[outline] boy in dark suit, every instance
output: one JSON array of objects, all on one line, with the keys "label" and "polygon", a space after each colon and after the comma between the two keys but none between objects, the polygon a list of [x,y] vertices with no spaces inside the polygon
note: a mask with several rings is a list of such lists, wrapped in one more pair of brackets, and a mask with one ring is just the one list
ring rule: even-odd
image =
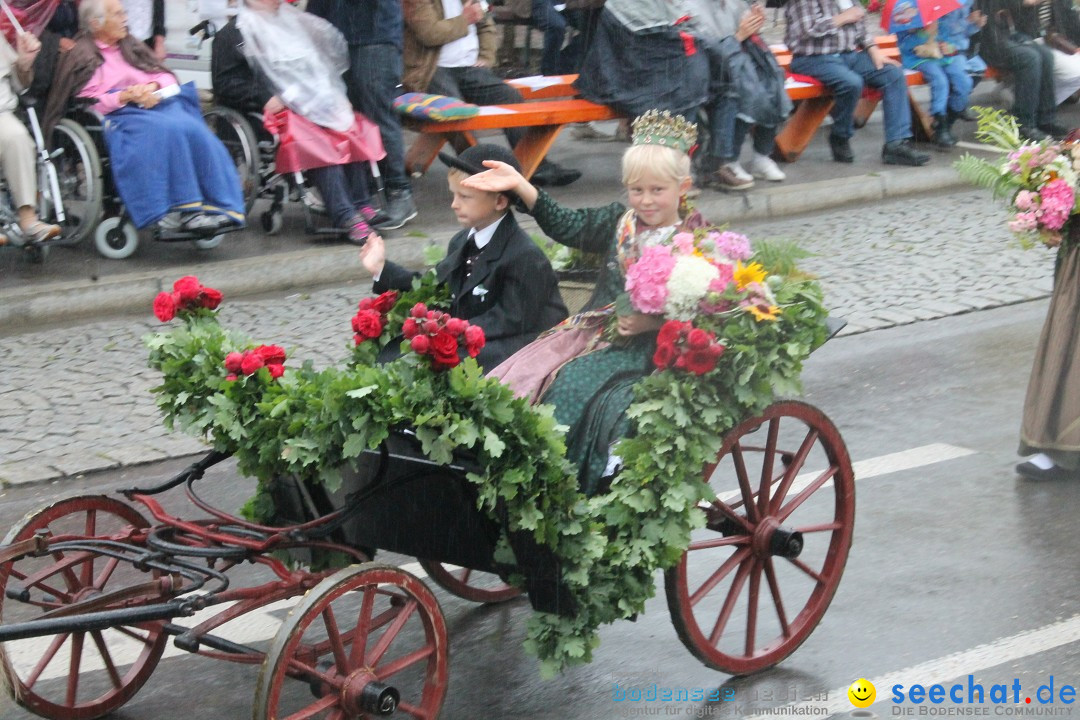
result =
[{"label": "boy in dark suit", "polygon": [[[435,268],[439,281],[448,285],[451,293],[451,314],[483,328],[487,343],[476,359],[481,366],[490,369],[536,338],[539,333],[552,327],[567,317],[567,311],[559,293],[555,274],[546,256],[518,225],[510,209],[511,199],[507,194],[474,190],[461,185],[461,180],[486,170],[483,161],[498,160],[520,169],[517,159],[509,150],[496,145],[480,144],[469,148],[456,157],[445,154],[439,156],[450,168],[448,182],[453,198],[451,208],[465,229],[451,239],[446,256]],[[361,261],[374,278],[374,292],[409,289],[415,273],[385,259],[385,244],[377,234],[372,234],[360,253]]]}]

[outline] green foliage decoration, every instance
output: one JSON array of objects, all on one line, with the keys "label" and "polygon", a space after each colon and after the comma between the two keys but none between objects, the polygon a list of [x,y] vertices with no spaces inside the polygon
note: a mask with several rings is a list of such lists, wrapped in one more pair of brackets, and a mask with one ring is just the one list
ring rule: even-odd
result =
[{"label": "green foliage decoration", "polygon": [[[526,649],[538,657],[545,677],[591,660],[601,625],[640,614],[654,593],[654,572],[673,566],[687,549],[692,531],[705,525],[698,503],[716,498],[702,478],[703,467],[716,458],[726,430],[769,405],[776,394],[798,393],[802,362],[826,337],[821,289],[809,275],[793,272],[768,280],[781,311],[773,322],[757,320],[748,313],[714,316],[700,327],[714,332],[727,348],[714,369],[701,376],[671,369],[648,376],[637,385],[629,413],[634,432],[614,449],[625,465],[608,492],[589,498],[578,491],[575,470],[566,459],[565,428],[556,424],[551,406],[530,406],[495,379],[487,378],[471,357],[446,372],[434,371],[413,352],[382,366],[360,363],[355,353],[345,368],[288,368],[276,381],[263,371],[228,383],[222,363],[226,354],[253,344],[220,328],[213,313],[182,316],[182,325],[147,337],[151,366],[163,372],[163,383],[154,389],[167,425],[208,439],[215,448],[235,454],[241,472],[261,481],[245,512],[259,522],[273,522],[274,508],[265,483],[286,473],[333,490],[341,484],[340,469],[366,449],[376,449],[394,427],[414,430],[427,459],[446,464],[456,451],[467,450],[477,458],[480,470],[467,476],[478,492],[478,508],[492,517],[504,506],[509,532],[526,531],[553,551],[560,563],[561,579],[578,607],[573,617],[536,612],[528,623]],[[430,279],[399,299],[390,315],[402,319],[416,302],[437,302],[440,290]],[[754,259],[771,267],[794,268],[795,246],[763,245]],[[401,329],[391,321],[379,342]],[[510,555],[505,537],[500,543],[500,558]]]}]

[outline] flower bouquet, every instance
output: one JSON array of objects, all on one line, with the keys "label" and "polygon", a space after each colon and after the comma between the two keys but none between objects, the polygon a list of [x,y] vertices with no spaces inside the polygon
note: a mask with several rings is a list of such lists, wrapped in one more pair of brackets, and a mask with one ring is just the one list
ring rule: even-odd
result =
[{"label": "flower bouquet", "polygon": [[1001,110],[975,107],[979,120],[977,138],[1001,151],[1003,158],[991,161],[965,154],[955,165],[959,174],[976,185],[991,188],[995,196],[1007,198],[1012,216],[1008,223],[1009,228],[1026,248],[1039,243],[1052,247],[1060,247],[1067,234],[1067,226],[1072,216],[1080,210],[1080,201],[1076,191],[1080,175],[1080,146],[1072,136],[1064,142],[1045,140],[1035,143],[1021,139],[1016,119]]}]

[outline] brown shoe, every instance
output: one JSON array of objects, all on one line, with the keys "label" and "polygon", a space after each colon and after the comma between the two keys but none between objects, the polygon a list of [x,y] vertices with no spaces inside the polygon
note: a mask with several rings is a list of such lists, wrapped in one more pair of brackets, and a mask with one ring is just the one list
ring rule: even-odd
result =
[{"label": "brown shoe", "polygon": [[712,173],[709,179],[709,185],[714,188],[727,191],[745,191],[753,187],[754,183],[753,179],[740,178],[728,165],[721,165],[721,167]]}]

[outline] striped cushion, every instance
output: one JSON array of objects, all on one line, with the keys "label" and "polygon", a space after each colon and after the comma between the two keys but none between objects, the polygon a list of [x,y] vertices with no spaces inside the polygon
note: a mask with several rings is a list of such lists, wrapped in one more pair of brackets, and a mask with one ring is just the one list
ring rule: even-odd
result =
[{"label": "striped cushion", "polygon": [[432,94],[412,92],[403,94],[395,99],[393,105],[395,110],[400,114],[419,119],[434,121],[443,121],[463,119],[476,116],[479,112],[479,107],[457,98]]}]

